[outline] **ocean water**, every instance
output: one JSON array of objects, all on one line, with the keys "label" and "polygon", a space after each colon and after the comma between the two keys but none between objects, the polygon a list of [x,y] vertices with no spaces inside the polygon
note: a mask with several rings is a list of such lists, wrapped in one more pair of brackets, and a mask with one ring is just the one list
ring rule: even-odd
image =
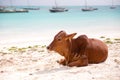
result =
[{"label": "ocean water", "polygon": [[[116,9],[110,9],[110,6],[92,6],[99,9],[98,10],[86,12],[81,11],[81,9],[84,7],[80,6],[67,6],[66,8],[70,9],[69,10],[68,12],[52,13],[49,12],[49,9],[52,7],[44,6],[39,6],[40,8],[40,10],[32,10],[28,12],[30,13],[0,13],[0,39],[7,39],[8,37],[14,39],[15,37],[14,36],[26,38],[33,36],[39,37],[37,36],[44,37],[44,36],[48,37],[48,34],[50,38],[51,36],[49,35],[55,35],[55,33],[61,30],[64,30],[68,32],[75,32],[82,33],[91,32],[89,33],[98,32],[103,32],[104,34],[104,31],[115,30],[119,32],[120,30],[120,6],[117,6]],[[22,36],[26,35],[29,37],[24,37]],[[8,35],[10,36],[7,36]]]}]

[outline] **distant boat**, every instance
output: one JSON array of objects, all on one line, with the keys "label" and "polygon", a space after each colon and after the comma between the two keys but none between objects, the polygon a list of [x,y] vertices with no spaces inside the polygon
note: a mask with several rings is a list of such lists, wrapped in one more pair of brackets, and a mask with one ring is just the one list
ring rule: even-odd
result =
[{"label": "distant boat", "polygon": [[58,7],[56,0],[55,1],[55,7],[53,7],[50,9],[48,10],[51,12],[64,12],[68,11],[68,9],[60,7]]},{"label": "distant boat", "polygon": [[28,10],[24,9],[16,9],[7,8],[3,9],[0,9],[0,13],[19,13],[28,12]]},{"label": "distant boat", "polygon": [[32,10],[40,10],[40,8],[31,7],[30,5],[30,1],[28,0],[27,1],[27,6],[29,6],[23,9]]},{"label": "distant boat", "polygon": [[115,9],[116,7],[114,5],[114,0],[112,0],[112,7],[111,5],[110,9]]},{"label": "distant boat", "polygon": [[68,11],[68,9],[59,7],[52,7],[52,9],[49,9],[51,13],[52,12],[64,12]]},{"label": "distant boat", "polygon": [[28,12],[28,10],[20,8],[13,7],[13,3],[12,0],[10,0],[10,6],[6,7],[1,7],[0,9],[0,13],[19,13]]},{"label": "distant boat", "polygon": [[23,9],[32,10],[40,10],[40,8],[32,8],[28,7],[30,8],[25,8]]},{"label": "distant boat", "polygon": [[19,13],[28,12],[28,10],[24,9],[19,9],[13,8],[7,7],[9,8],[2,8],[0,9],[0,13]]},{"label": "distant boat", "polygon": [[91,11],[98,10],[98,8],[96,8],[88,7],[87,2],[87,0],[83,0],[85,1],[85,8],[82,8],[82,11]]},{"label": "distant boat", "polygon": [[82,11],[91,11],[98,10],[98,8],[94,8],[90,7],[88,8],[83,8]]},{"label": "distant boat", "polygon": [[16,13],[19,12],[17,13],[29,12],[27,9],[23,9],[22,8],[18,9],[15,9]]}]

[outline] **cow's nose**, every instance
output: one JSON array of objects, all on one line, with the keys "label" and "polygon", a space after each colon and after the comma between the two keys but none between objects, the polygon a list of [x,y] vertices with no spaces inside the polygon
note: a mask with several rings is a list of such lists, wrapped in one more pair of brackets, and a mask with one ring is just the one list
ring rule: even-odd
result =
[{"label": "cow's nose", "polygon": [[48,49],[51,47],[47,46],[47,50]]}]

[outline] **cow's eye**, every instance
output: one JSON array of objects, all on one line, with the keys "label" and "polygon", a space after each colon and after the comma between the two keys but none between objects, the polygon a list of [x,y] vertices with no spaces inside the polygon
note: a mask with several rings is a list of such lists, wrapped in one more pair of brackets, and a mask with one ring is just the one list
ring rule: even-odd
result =
[{"label": "cow's eye", "polygon": [[58,41],[61,41],[61,38],[58,38]]}]

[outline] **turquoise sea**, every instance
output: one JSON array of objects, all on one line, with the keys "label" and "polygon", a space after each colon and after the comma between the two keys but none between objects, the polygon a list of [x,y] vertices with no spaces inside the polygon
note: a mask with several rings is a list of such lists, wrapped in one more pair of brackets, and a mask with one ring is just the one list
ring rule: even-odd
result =
[{"label": "turquoise sea", "polygon": [[80,6],[65,6],[70,10],[68,12],[52,13],[49,12],[49,9],[52,7],[44,6],[39,6],[40,8],[40,10],[32,10],[28,12],[30,13],[0,13],[0,36],[3,36],[1,39],[3,38],[5,34],[13,35],[13,36],[17,34],[22,35],[29,34],[33,33],[34,35],[35,33],[41,35],[39,36],[43,36],[51,34],[61,30],[64,30],[70,32],[70,31],[75,32],[84,32],[84,30],[91,31],[91,33],[94,31],[101,29],[107,30],[111,29],[115,29],[119,31],[120,31],[120,6],[116,6],[116,9],[110,9],[110,6],[91,6],[97,8],[98,8],[98,10],[86,12],[81,11],[81,9],[84,7]]}]

